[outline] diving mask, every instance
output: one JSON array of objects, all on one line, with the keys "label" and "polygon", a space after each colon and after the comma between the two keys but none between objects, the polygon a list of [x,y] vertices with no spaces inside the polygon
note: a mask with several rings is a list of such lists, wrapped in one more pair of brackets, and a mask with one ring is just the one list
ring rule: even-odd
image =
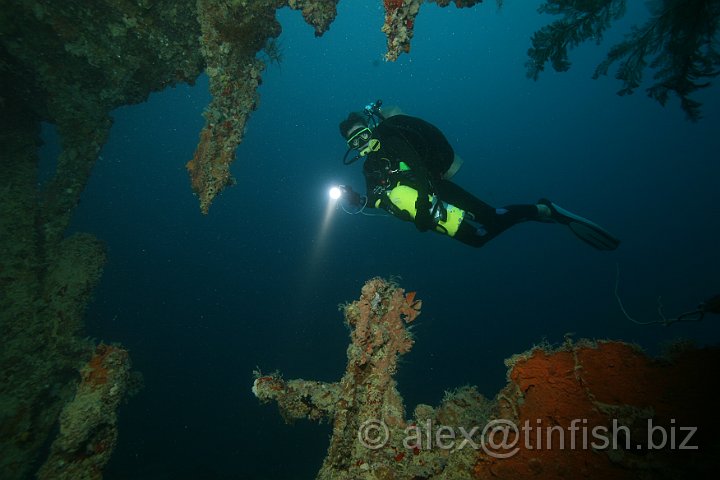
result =
[{"label": "diving mask", "polygon": [[350,149],[358,150],[368,142],[372,135],[372,131],[366,127],[359,130],[348,139],[346,143]]},{"label": "diving mask", "polygon": [[[378,151],[380,148],[380,142],[378,139],[372,138],[372,131],[369,127],[364,127],[352,134],[346,142],[348,146],[348,149],[343,158],[343,164],[349,165],[370,153]],[[358,153],[352,158],[348,160],[348,157],[353,150],[357,150]]]}]

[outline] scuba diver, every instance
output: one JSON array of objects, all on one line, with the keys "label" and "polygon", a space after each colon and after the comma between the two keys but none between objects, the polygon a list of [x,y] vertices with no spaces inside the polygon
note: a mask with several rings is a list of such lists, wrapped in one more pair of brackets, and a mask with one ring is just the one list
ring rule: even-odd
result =
[{"label": "scuba diver", "polygon": [[349,147],[342,162],[347,166],[364,157],[363,171],[367,188],[366,195],[362,195],[345,186],[337,187],[337,195],[362,213],[366,207],[380,208],[401,219],[412,222],[422,232],[430,230],[447,235],[463,243],[479,248],[512,226],[525,221],[534,221],[566,225],[580,239],[599,250],[615,250],[621,242],[598,225],[561,207],[546,199],[539,200],[537,204],[511,205],[500,208],[494,208],[449,180],[455,173],[462,163],[443,133],[436,127],[422,119],[402,114],[396,109],[381,109],[381,99],[366,106],[361,112],[352,112],[338,126]]}]

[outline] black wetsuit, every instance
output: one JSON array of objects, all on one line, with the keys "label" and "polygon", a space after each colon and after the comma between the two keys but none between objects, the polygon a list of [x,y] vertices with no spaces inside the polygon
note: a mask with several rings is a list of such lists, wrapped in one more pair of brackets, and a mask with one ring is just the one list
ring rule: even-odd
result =
[{"label": "black wetsuit", "polygon": [[[470,245],[480,247],[508,228],[522,221],[538,219],[538,211],[535,205],[511,205],[497,210],[450,181],[442,179],[443,173],[447,171],[454,159],[454,151],[441,130],[421,119],[405,115],[396,115],[382,121],[373,131],[372,137],[380,142],[379,150],[368,153],[363,168],[367,186],[368,206],[375,207],[377,200],[381,200],[378,206],[408,221],[412,221],[408,214],[400,211],[391,204],[384,193],[387,188],[391,188],[399,182],[418,191],[417,215],[414,221],[417,228],[422,231],[434,228],[430,212],[430,202],[426,201],[428,194],[435,194],[443,201],[468,212],[453,238]],[[404,162],[410,170],[402,170],[399,162]]]}]

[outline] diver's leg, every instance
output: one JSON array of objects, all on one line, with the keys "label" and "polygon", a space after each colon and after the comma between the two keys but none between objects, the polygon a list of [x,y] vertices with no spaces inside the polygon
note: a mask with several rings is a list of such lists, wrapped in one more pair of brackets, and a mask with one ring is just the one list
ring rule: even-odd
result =
[{"label": "diver's leg", "polygon": [[450,181],[442,181],[437,185],[440,198],[444,201],[464,210],[468,213],[456,236],[461,242],[476,246],[481,246],[515,224],[530,220],[541,220],[537,206],[529,204],[523,205],[511,205],[496,209]]},{"label": "diver's leg", "polygon": [[537,204],[511,205],[497,209],[484,202],[452,182],[445,180],[437,184],[438,194],[442,200],[458,207],[469,213],[462,222],[455,236],[459,241],[476,247],[480,247],[509,228],[519,223],[527,221],[535,221],[566,224],[574,234],[580,239],[599,250],[613,250],[617,248],[620,242],[617,238],[595,223],[563,208],[546,199],[539,200]]},{"label": "diver's leg", "polygon": [[534,205],[512,205],[506,207],[494,210],[492,213],[481,218],[476,217],[471,214],[467,214],[461,223],[454,237],[461,242],[477,247],[482,246],[502,233],[509,228],[517,224],[525,221],[537,219],[537,210]]},{"label": "diver's leg", "polygon": [[444,201],[448,203],[470,212],[476,217],[488,217],[494,215],[495,208],[486,203],[452,182],[447,180],[442,180],[436,184],[439,197]]},{"label": "diver's leg", "polygon": [[538,219],[538,211],[535,205],[513,205],[498,209],[493,209],[492,213],[479,218],[471,214],[466,216],[461,223],[454,237],[461,242],[479,248],[512,226],[525,221]]},{"label": "diver's leg", "polygon": [[477,248],[482,246],[494,237],[489,235],[489,232],[481,225],[472,224],[466,219],[461,222],[461,223],[453,238],[463,243]]},{"label": "diver's leg", "polygon": [[470,214],[464,219],[455,235],[456,239],[462,242],[475,247],[480,247],[514,225],[529,220],[562,224],[567,226],[578,238],[599,250],[614,250],[621,244],[618,239],[598,225],[553,203],[543,199],[536,205],[513,205],[495,210],[494,214],[479,218],[471,218]]}]

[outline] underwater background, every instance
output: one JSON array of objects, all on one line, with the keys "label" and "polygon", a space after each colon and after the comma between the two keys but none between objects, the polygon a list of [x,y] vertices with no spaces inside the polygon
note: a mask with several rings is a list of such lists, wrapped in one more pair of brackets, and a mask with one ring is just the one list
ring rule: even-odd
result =
[{"label": "underwater background", "polygon": [[[152,95],[146,103],[114,111],[114,126],[75,215],[72,230],[92,233],[107,243],[109,259],[87,315],[87,335],[125,344],[146,388],[120,410],[119,445],[105,471],[107,478],[314,478],[325,454],[330,427],[306,422],[285,426],[274,405],[260,405],[250,390],[256,366],[268,372],[278,369],[287,377],[335,381],[344,373],[348,335],[338,304],[356,299],[365,280],[374,276],[397,277],[402,288],[417,291],[424,307],[415,327],[416,344],[396,375],[409,412],[418,403],[437,404],[446,390],[470,383],[491,398],[505,383],[503,359],[541,342],[561,343],[565,337],[620,339],[638,344],[655,355],[678,338],[714,345],[720,337],[719,319],[710,317],[699,323],[639,326],[624,318],[614,295],[617,265],[621,269],[619,291],[629,312],[642,320],[656,320],[659,296],[668,315],[678,315],[718,292],[718,235],[720,99],[715,86],[697,93],[705,117],[698,123],[688,122],[674,97],[664,109],[643,94],[616,96],[621,84],[611,76],[590,80],[596,66],[631,27],[648,17],[641,2],[630,2],[628,14],[611,28],[601,45],[585,44],[571,52],[572,69],[562,74],[547,70],[536,83],[526,78],[525,63],[532,33],[553,19],[535,13],[538,2],[506,2],[499,11],[493,3],[462,10],[425,5],[416,22],[411,53],[390,64],[383,61],[382,6],[341,1],[336,19],[325,36],[316,39],[298,12],[280,11],[282,63],[270,65],[263,75],[259,108],[252,116],[232,170],[238,184],[222,193],[207,216],[200,215],[184,166],[194,152],[209,96],[207,78]],[[601,224],[623,241],[616,252],[596,252],[559,225],[520,224],[478,250],[390,218],[347,215],[336,209],[325,224],[329,186],[340,182],[365,191],[360,163],[343,167],[344,143],[337,126],[347,113],[379,98],[440,127],[465,163],[453,181],[495,206],[533,202],[544,196]],[[45,127],[42,156],[48,173],[60,147],[53,129]]]}]

